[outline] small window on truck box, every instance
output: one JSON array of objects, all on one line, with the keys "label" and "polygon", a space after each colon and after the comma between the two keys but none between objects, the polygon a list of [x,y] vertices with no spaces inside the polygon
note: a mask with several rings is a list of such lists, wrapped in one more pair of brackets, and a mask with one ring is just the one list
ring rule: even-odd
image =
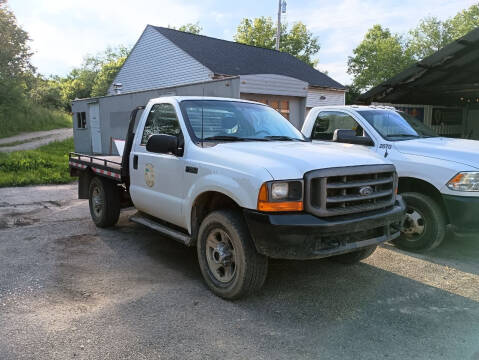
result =
[{"label": "small window on truck box", "polygon": [[80,129],[85,129],[86,127],[86,112],[77,112],[76,114],[77,124],[77,128]]}]

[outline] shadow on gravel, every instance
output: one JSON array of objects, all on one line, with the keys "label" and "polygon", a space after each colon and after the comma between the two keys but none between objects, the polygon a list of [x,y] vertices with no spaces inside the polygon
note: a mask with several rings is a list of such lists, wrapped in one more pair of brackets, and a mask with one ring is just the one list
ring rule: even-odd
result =
[{"label": "shadow on gravel", "polygon": [[479,234],[475,235],[461,236],[452,234],[448,234],[448,236],[439,247],[430,251],[420,252],[403,251],[390,244],[382,245],[387,249],[420,259],[447,266],[454,268],[463,272],[479,275]]}]

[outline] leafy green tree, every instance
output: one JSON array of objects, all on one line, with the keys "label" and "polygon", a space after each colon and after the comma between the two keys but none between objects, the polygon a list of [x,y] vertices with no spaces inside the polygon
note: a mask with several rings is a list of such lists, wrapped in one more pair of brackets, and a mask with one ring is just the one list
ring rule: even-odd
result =
[{"label": "leafy green tree", "polygon": [[195,22],[197,23],[188,23],[180,26],[177,30],[194,34],[200,34],[203,29],[199,24],[199,22]]},{"label": "leafy green tree", "polygon": [[353,87],[359,91],[363,91],[375,86],[388,79],[396,74],[411,64],[414,60],[402,37],[396,34],[391,34],[390,30],[379,25],[374,25],[366,34],[362,42],[353,51],[353,56],[348,58],[348,67],[347,72],[354,76]]},{"label": "leafy green tree", "polygon": [[35,75],[37,76],[32,76],[31,83],[29,90],[29,98],[38,104],[46,108],[50,108],[59,109],[64,108],[61,96],[61,87],[57,77],[45,78],[39,75]]},{"label": "leafy green tree", "polygon": [[4,0],[0,0],[0,116],[7,111],[15,106],[18,106],[20,101],[24,100],[26,86],[26,79],[30,73],[32,73],[34,69],[30,62],[30,59],[32,54],[28,44],[29,38],[28,33],[19,27],[16,21],[14,14],[8,9]]},{"label": "leafy green tree", "polygon": [[[307,63],[312,66],[317,66],[318,60],[313,57],[320,51],[320,46],[317,37],[312,34],[302,22],[295,22],[288,31],[288,24],[282,24],[280,32],[280,51],[286,52]],[[276,26],[271,17],[260,17],[252,19],[244,18],[238,27],[234,39],[235,41],[241,43],[274,50],[276,41]]]},{"label": "leafy green tree", "polygon": [[78,68],[74,68],[65,78],[58,79],[61,90],[61,99],[65,108],[69,109],[71,101],[77,98],[86,98],[94,96],[102,96],[106,95],[108,88],[114,79],[127,57],[130,50],[122,45],[116,48],[108,48],[102,53],[92,56],[87,56],[84,60],[82,66]]},{"label": "leafy green tree", "polygon": [[413,29],[409,32],[409,37],[408,48],[417,60],[422,59],[434,53],[449,43],[453,40],[449,25],[435,17],[428,17],[421,20],[417,27]]},{"label": "leafy green tree", "polygon": [[465,35],[474,29],[479,26],[479,4],[476,4],[458,13],[454,16],[444,21],[434,17],[428,17],[421,20],[416,28],[412,29],[409,33],[408,49],[409,48],[416,60],[420,60],[434,53],[451,42]]},{"label": "leafy green tree", "polygon": [[469,32],[478,27],[479,27],[479,3],[473,5],[466,9],[458,13],[453,17],[445,21],[449,29],[452,39],[455,40],[465,35]]},{"label": "leafy green tree", "polygon": [[[260,17],[252,19],[244,18],[241,22],[237,29],[234,39],[237,42],[245,44],[270,49],[275,49],[276,28],[271,17]],[[286,31],[285,26],[283,23],[281,31],[283,33]]]}]

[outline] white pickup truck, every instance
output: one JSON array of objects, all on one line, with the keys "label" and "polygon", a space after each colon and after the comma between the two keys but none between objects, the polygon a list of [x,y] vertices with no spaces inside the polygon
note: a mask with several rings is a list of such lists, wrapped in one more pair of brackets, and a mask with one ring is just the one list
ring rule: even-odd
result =
[{"label": "white pickup truck", "polygon": [[407,114],[388,107],[366,106],[335,106],[333,107],[316,107],[311,109],[303,125],[302,132],[320,146],[333,142],[349,144],[350,151],[363,151],[368,148],[393,162],[399,175],[399,192],[407,203],[407,210],[400,237],[393,241],[399,247],[411,250],[427,250],[437,246],[444,240],[447,224],[457,233],[479,233],[478,213],[479,209],[479,141],[440,137],[426,125]]},{"label": "white pickup truck", "polygon": [[258,289],[264,284],[267,273],[268,258],[307,259],[330,257],[345,263],[356,262],[372,254],[378,244],[397,238],[406,205],[396,193],[397,179],[394,165],[366,149],[349,150],[342,144],[333,144],[319,148],[312,144],[279,113],[262,104],[234,99],[195,97],[164,97],[150,100],[136,126],[137,108],[132,112],[123,155],[118,157],[90,155],[71,153],[69,159],[71,175],[79,177],[79,199],[89,199],[91,217],[98,227],[112,226],[117,222],[121,208],[133,205],[139,211],[129,219],[147,226],[188,246],[196,246],[200,268],[206,283],[215,294],[233,300]]}]

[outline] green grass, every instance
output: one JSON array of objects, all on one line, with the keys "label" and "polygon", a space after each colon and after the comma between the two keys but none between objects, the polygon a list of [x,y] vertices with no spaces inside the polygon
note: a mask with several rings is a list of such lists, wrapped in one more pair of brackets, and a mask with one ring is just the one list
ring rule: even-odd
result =
[{"label": "green grass", "polygon": [[65,140],[48,144],[33,150],[20,151],[8,153],[0,153],[0,187],[15,186],[23,186],[37,184],[59,184],[72,182],[74,179],[69,176],[68,153],[74,149],[73,138]]},{"label": "green grass", "polygon": [[72,127],[72,119],[71,115],[63,111],[44,108],[36,105],[29,105],[15,111],[11,111],[8,113],[0,113],[0,138],[3,138],[13,136],[23,132],[41,131]]}]

